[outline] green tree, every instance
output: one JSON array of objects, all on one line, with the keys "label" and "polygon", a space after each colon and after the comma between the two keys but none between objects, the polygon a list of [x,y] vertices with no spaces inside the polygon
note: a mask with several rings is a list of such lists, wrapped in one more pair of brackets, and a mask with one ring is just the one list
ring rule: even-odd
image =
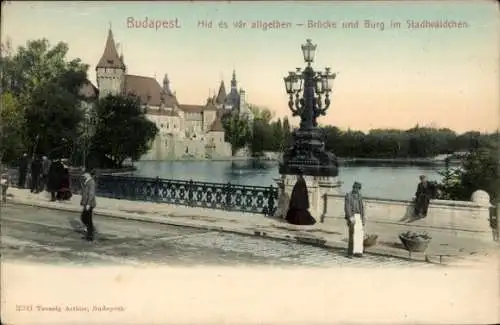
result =
[{"label": "green tree", "polygon": [[232,154],[234,156],[236,152],[240,149],[245,147],[250,141],[252,133],[249,120],[243,117],[236,115],[229,114],[222,117],[222,122],[225,132],[225,141],[229,142],[231,146]]},{"label": "green tree", "polygon": [[284,133],[282,124],[281,119],[278,118],[275,122],[272,122],[269,126],[271,133],[271,137],[272,141],[269,141],[269,146],[268,150],[271,151],[277,152],[278,151],[282,151],[284,140]]},{"label": "green tree", "polygon": [[259,119],[263,121],[269,125],[270,121],[274,118],[274,112],[273,112],[269,109],[268,108],[259,106],[254,104],[250,104],[249,107],[252,112],[254,116],[254,119]]},{"label": "green tree", "polygon": [[11,92],[17,97],[23,97],[28,98],[36,89],[70,71],[86,72],[89,66],[83,63],[77,58],[69,61],[65,59],[69,49],[67,43],[59,42],[53,48],[47,39],[29,40],[25,46],[20,46],[14,55],[9,42],[2,44],[2,56],[1,65],[3,70],[2,81],[2,88]]},{"label": "green tree", "polygon": [[282,146],[283,148],[287,148],[291,140],[291,127],[287,116],[286,115],[283,119],[282,128],[283,126],[283,142]]},{"label": "green tree", "polygon": [[115,96],[110,95],[99,100],[96,107],[96,113],[98,122],[95,128],[95,132],[91,140],[91,164],[96,164],[100,167],[111,168],[121,167],[124,161],[129,158],[134,161],[137,160],[149,150],[158,130],[155,124],[146,118],[138,98],[134,96]]},{"label": "green tree", "polygon": [[272,133],[270,128],[268,124],[266,124],[264,120],[260,119],[255,119],[252,124],[253,128],[253,132],[250,140],[249,147],[253,157],[257,157],[262,155],[265,150],[269,147],[270,141],[272,138]]},{"label": "green tree", "polygon": [[26,46],[20,46],[14,54],[8,41],[2,45],[2,57],[1,61],[2,73],[2,90],[12,93],[19,105],[24,108],[26,123],[26,141],[31,150],[40,153],[58,152],[58,155],[68,155],[73,152],[76,134],[75,129],[81,119],[80,104],[78,93],[81,85],[86,79],[86,73],[88,65],[81,63],[80,59],[66,60],[68,49],[67,44],[60,42],[52,48],[47,39],[27,41]]},{"label": "green tree", "polygon": [[26,126],[24,113],[21,107],[17,102],[14,96],[10,92],[5,92],[0,95],[1,110],[0,108],[0,161],[6,163],[10,163],[19,158],[26,149],[25,146],[25,128]]},{"label": "green tree", "polygon": [[444,176],[442,186],[445,198],[456,200],[469,200],[473,192],[479,189],[484,190],[490,195],[492,201],[498,200],[500,188],[499,163],[500,142],[498,132],[495,138],[489,141],[485,141],[478,147],[472,148],[463,160],[461,167],[456,169],[447,168],[440,173]]},{"label": "green tree", "polygon": [[77,141],[77,128],[83,117],[80,98],[78,94],[78,90],[80,86],[86,79],[86,72],[68,71],[52,80],[46,82],[35,89],[27,102],[25,112],[27,129],[27,136],[33,152],[47,154],[51,156],[58,156],[71,157],[75,150],[75,145]]}]

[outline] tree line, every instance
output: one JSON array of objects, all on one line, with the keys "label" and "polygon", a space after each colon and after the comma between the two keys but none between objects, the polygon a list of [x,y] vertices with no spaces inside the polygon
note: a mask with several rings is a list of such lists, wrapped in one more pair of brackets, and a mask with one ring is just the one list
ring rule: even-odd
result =
[{"label": "tree line", "polygon": [[1,105],[0,160],[4,163],[13,163],[25,152],[31,156],[45,155],[51,158],[68,158],[77,166],[85,162],[96,167],[112,168],[121,166],[124,161],[129,158],[135,160],[148,151],[149,147],[157,132],[155,124],[146,119],[138,99],[132,95],[122,96],[108,96],[101,99],[89,98],[80,90],[88,82],[87,73],[89,66],[79,59],[67,60],[68,45],[61,42],[52,47],[46,39],[29,41],[14,51],[9,43],[2,44],[0,66],[2,70],[1,85]]},{"label": "tree line", "polygon": [[440,172],[443,177],[440,187],[443,194],[442,199],[457,200],[470,200],[472,193],[479,189],[486,191],[490,195],[491,203],[500,203],[500,137],[498,133],[484,139],[475,146],[471,148],[468,152],[462,159],[460,167],[456,168],[451,167],[447,164],[446,168]]},{"label": "tree line", "polygon": [[[324,136],[326,150],[330,151],[340,157],[353,158],[427,158],[443,154],[450,154],[456,152],[466,152],[479,147],[497,137],[499,133],[485,134],[475,131],[471,131],[460,134],[446,128],[433,128],[417,126],[407,130],[387,129],[376,129],[365,132],[348,129],[344,130],[334,126],[321,126]],[[247,146],[254,156],[260,156],[264,151],[279,152],[292,145],[291,136],[293,131],[287,117],[275,119],[273,113],[268,109],[250,105],[255,117],[253,122],[243,117],[235,116],[228,116],[223,121],[226,133],[226,140],[237,150]]]}]

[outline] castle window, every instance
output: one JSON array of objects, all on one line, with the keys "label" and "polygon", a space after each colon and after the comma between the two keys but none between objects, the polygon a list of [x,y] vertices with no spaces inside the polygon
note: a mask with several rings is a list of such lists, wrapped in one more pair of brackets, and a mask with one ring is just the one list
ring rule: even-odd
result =
[{"label": "castle window", "polygon": [[187,147],[186,146],[185,153],[189,153],[189,148]]},{"label": "castle window", "polygon": [[161,128],[165,127],[164,126],[163,122],[161,125]]},{"label": "castle window", "polygon": [[167,123],[167,128],[169,128],[169,123]]}]

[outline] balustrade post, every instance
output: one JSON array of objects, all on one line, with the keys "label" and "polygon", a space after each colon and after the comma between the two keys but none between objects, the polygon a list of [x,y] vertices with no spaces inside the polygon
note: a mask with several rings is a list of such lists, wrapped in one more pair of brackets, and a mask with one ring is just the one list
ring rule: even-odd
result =
[{"label": "balustrade post", "polygon": [[153,200],[157,202],[160,200],[159,188],[160,186],[160,180],[159,176],[157,176],[154,183],[154,193]]},{"label": "balustrade post", "polygon": [[232,188],[232,186],[230,182],[229,181],[225,187],[224,194],[225,192],[225,201],[224,205],[226,210],[231,210],[231,198],[232,192],[231,194]]},{"label": "balustrade post", "polygon": [[268,216],[273,216],[274,214],[275,208],[276,210],[275,205],[274,190],[273,185],[270,185],[268,192],[268,199],[267,210],[268,211],[264,210],[264,214]]},{"label": "balustrade post", "polygon": [[194,183],[192,179],[190,179],[188,185],[188,204],[189,206],[193,206],[193,191]]}]

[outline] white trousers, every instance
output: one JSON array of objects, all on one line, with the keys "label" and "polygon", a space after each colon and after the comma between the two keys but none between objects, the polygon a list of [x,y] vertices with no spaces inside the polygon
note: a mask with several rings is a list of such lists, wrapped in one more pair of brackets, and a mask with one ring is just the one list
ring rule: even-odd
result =
[{"label": "white trousers", "polygon": [[354,226],[353,241],[353,253],[356,254],[362,254],[363,252],[364,232],[361,215],[359,214],[355,214],[354,217],[355,222]]}]

